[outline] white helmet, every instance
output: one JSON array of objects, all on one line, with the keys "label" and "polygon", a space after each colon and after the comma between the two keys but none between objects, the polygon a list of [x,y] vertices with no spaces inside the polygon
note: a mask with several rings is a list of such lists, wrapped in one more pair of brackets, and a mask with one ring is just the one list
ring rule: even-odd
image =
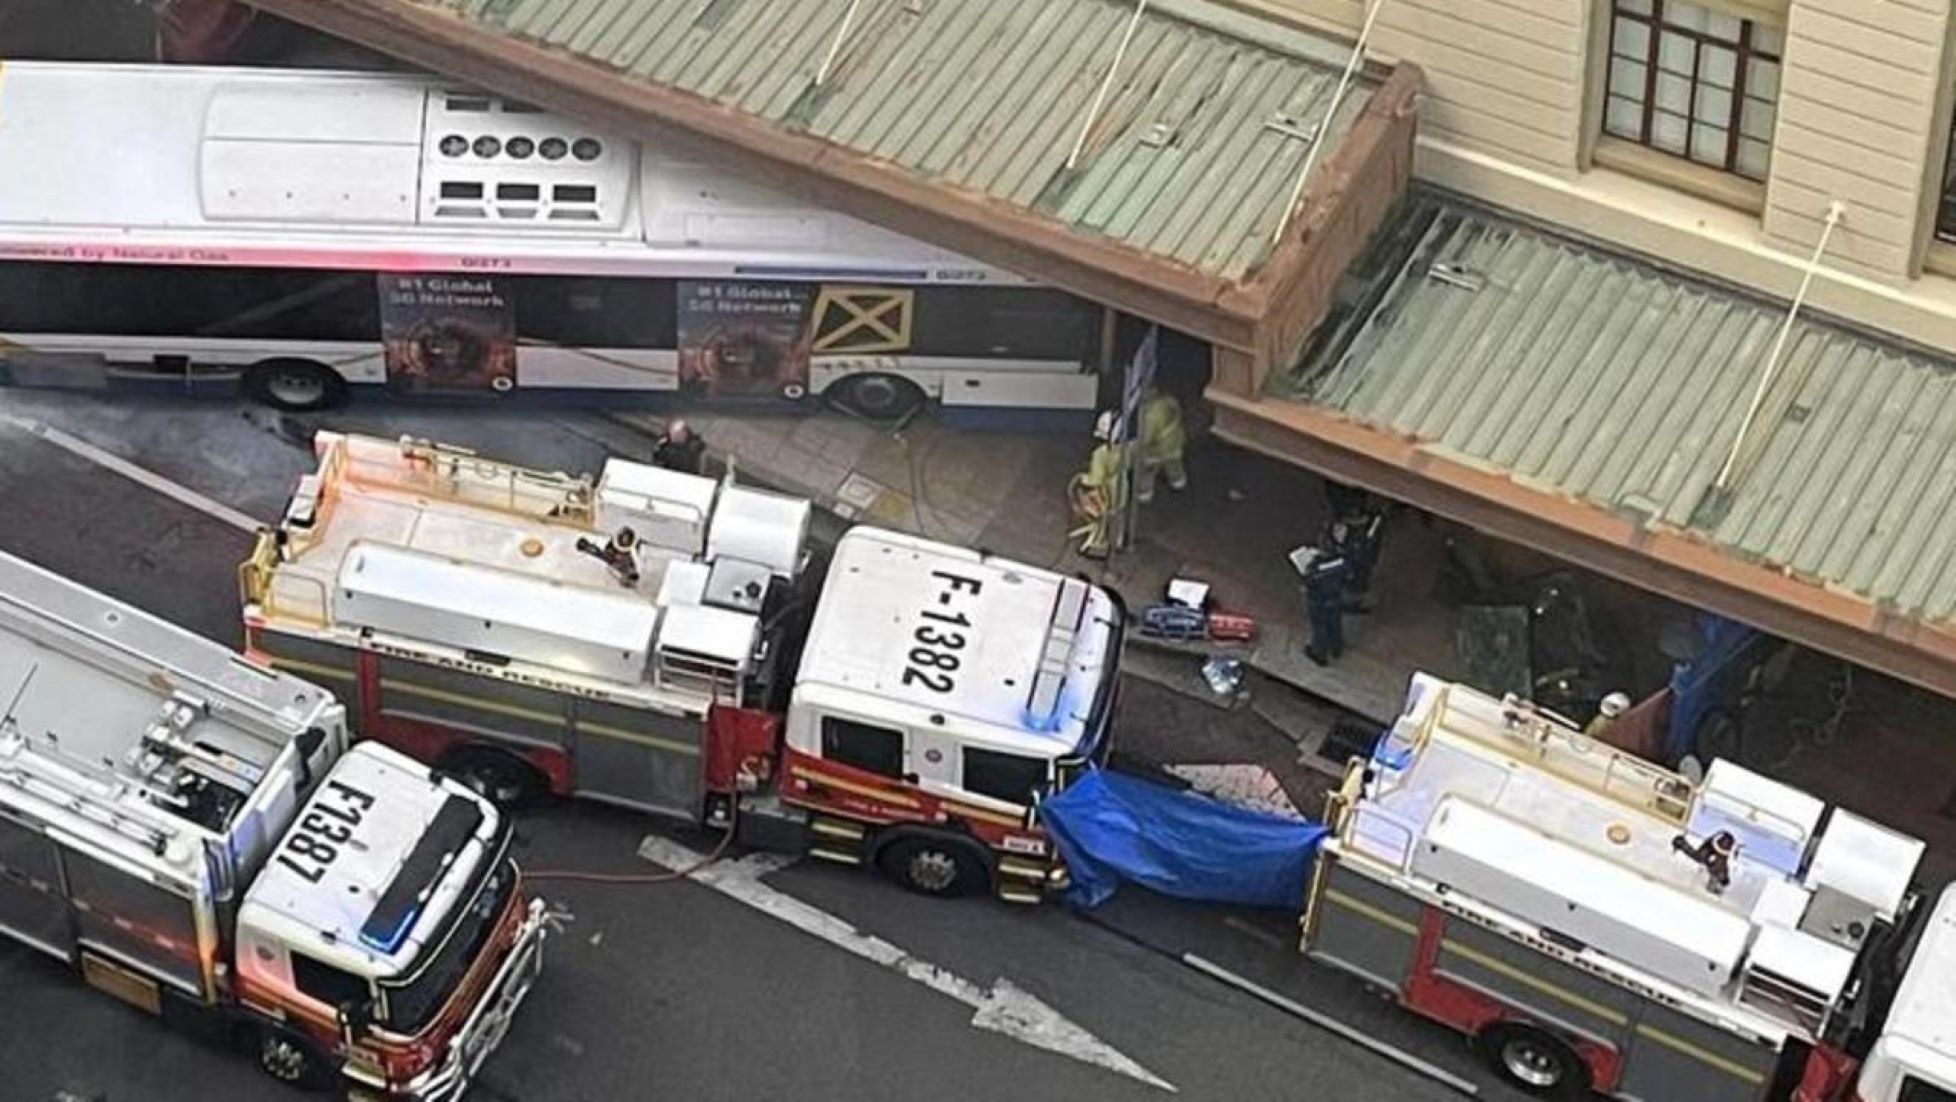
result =
[{"label": "white helmet", "polygon": [[1114,411],[1108,410],[1100,413],[1097,418],[1094,427],[1094,436],[1096,440],[1113,441],[1116,419]]},{"label": "white helmet", "polygon": [[1603,716],[1613,718],[1621,714],[1630,707],[1631,702],[1627,694],[1620,692],[1613,692],[1606,695],[1600,702],[1599,710]]}]

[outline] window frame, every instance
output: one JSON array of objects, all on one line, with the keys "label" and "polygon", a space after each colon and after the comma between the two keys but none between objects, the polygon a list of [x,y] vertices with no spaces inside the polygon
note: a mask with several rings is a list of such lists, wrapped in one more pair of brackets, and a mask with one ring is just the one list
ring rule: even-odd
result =
[{"label": "window frame", "polygon": [[574,350],[602,349],[674,351],[678,346],[678,280],[661,277],[629,277],[537,274],[498,276],[512,304],[519,344]]},{"label": "window frame", "polygon": [[1936,1083],[1914,1074],[1904,1072],[1898,1092],[1898,1102],[1945,1102],[1945,1100],[1956,1099],[1956,1091],[1951,1091]]},{"label": "window frame", "polygon": [[[1956,111],[1951,111],[1945,130],[1946,144],[1943,153],[1942,170],[1937,184],[1932,216],[1929,221],[1929,241],[1932,261],[1938,259],[1934,254],[1938,247],[1946,251],[1944,257],[1956,256]],[[1939,267],[1952,274],[1956,274],[1956,264],[1947,260]]]},{"label": "window frame", "polygon": [[199,265],[156,265],[36,260],[0,262],[0,331],[86,337],[188,339],[233,342],[279,341],[380,345],[381,336],[379,292],[373,271],[358,269]]},{"label": "window frame", "polygon": [[[1625,0],[1607,0],[1607,25],[1601,37],[1601,96],[1595,129],[1600,153],[1608,143],[1628,146],[1761,188],[1771,172],[1772,131],[1777,126],[1779,85],[1784,75],[1784,28],[1777,24],[1705,0],[1642,0],[1649,12],[1628,9]],[[1684,127],[1681,152],[1656,143],[1657,116],[1676,114],[1659,108],[1658,83],[1662,74],[1686,81],[1687,104],[1681,117]],[[1738,38],[1729,39],[1667,20],[1666,6],[1683,5],[1738,21]],[[1691,50],[1691,70],[1688,75],[1663,67],[1662,58],[1666,34],[1689,41]],[[1708,49],[1731,53],[1733,68],[1730,88],[1711,83],[1705,70]],[[1637,99],[1615,91],[1618,64],[1643,66],[1643,84]],[[1723,156],[1716,163],[1697,154],[1698,135],[1706,129],[1724,130]],[[1619,100],[1637,107],[1639,115],[1634,135],[1612,128],[1611,107]],[[1700,101],[1708,91],[1729,95],[1731,103],[1723,118],[1715,122],[1700,116]],[[1619,52],[1620,35],[1625,21],[1642,26],[1647,40],[1641,53]],[[1763,137],[1746,132],[1747,106],[1761,102],[1773,113]],[[1759,79],[1758,65],[1772,65],[1779,75],[1771,98],[1748,94],[1749,84]],[[1765,150],[1765,160],[1756,174],[1743,167],[1742,147],[1746,141],[1758,142]],[[1779,46],[1770,49],[1756,42],[1762,29],[1778,36]],[[1731,189],[1712,186],[1703,190],[1726,192],[1711,197],[1729,199]]]},{"label": "window frame", "polygon": [[[357,1004],[363,1000],[374,1000],[375,994],[372,982],[352,972],[326,962],[297,949],[288,949],[293,990],[303,997],[335,1011],[345,1002],[351,1001]],[[329,974],[336,984],[343,978],[359,986],[360,990],[354,999],[348,1000],[322,997],[322,993],[310,990],[302,976],[302,963],[308,970],[319,969],[322,975]]]},{"label": "window frame", "polygon": [[[966,792],[1022,808],[1030,806],[1034,794],[1041,785],[1050,785],[1053,780],[1053,763],[1051,759],[970,745],[960,747],[959,762],[960,766],[959,785]],[[1038,767],[1040,776],[1020,796],[1002,795],[998,792],[975,786],[972,780],[973,755],[981,755],[994,759],[1013,759],[1014,763]]]},{"label": "window frame", "polygon": [[[908,732],[901,728],[872,723],[844,715],[824,714],[819,717],[817,732],[822,759],[895,781],[903,782],[909,772],[907,768]],[[895,746],[894,773],[836,753],[838,736],[862,732],[872,732],[893,737]]]}]

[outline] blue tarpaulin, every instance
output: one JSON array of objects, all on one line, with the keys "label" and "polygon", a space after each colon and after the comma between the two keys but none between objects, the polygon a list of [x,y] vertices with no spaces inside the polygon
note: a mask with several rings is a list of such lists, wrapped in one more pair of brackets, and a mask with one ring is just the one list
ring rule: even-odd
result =
[{"label": "blue tarpaulin", "polygon": [[1164,894],[1191,900],[1300,909],[1312,860],[1326,831],[1322,825],[1236,806],[1106,770],[1095,770],[1041,805],[1041,818],[1056,843],[1074,882],[1072,902],[1089,909],[1107,900],[1123,879]]},{"label": "blue tarpaulin", "polygon": [[1675,665],[1670,686],[1673,695],[1669,723],[1667,753],[1669,760],[1674,762],[1687,754],[1695,752],[1698,730],[1707,712],[1720,700],[1719,677],[1740,657],[1760,635],[1744,624],[1709,613],[1699,613],[1692,624],[1700,644],[1698,656],[1693,660]]}]

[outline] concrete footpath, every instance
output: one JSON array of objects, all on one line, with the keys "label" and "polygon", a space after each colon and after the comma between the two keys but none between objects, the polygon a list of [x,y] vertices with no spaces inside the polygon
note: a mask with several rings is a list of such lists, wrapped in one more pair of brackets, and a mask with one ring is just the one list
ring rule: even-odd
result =
[{"label": "concrete footpath", "polygon": [[[810,498],[840,516],[974,547],[1067,573],[1083,573],[1117,588],[1136,611],[1162,601],[1171,576],[1209,582],[1217,607],[1255,616],[1258,636],[1249,644],[1186,646],[1152,641],[1159,649],[1234,656],[1257,671],[1384,725],[1397,714],[1409,675],[1417,668],[1453,675],[1452,614],[1426,599],[1439,552],[1439,537],[1409,516],[1395,517],[1385,540],[1372,614],[1347,618],[1348,652],[1327,668],[1308,661],[1302,603],[1286,552],[1318,537],[1326,510],[1321,480],[1306,471],[1198,438],[1189,453],[1190,487],[1178,493],[1163,487],[1141,513],[1133,546],[1103,562],[1080,557],[1067,534],[1072,525],[1064,493],[1068,478],[1084,465],[1091,443],[1071,434],[979,431],[924,418],[893,429],[825,411],[804,415],[687,416],[707,442],[710,464],[733,464],[738,477]],[[664,424],[660,413],[616,413],[608,421],[630,432],[612,446],[644,457]]]}]

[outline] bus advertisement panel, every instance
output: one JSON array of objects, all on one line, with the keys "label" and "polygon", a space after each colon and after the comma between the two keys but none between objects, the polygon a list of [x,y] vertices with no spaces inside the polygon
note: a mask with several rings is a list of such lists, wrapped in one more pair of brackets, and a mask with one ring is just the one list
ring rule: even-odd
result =
[{"label": "bus advertisement panel", "polygon": [[707,397],[799,397],[807,392],[809,377],[808,285],[766,282],[681,280],[678,285],[677,331],[679,384],[683,393]]},{"label": "bus advertisement panel", "polygon": [[516,326],[509,298],[491,277],[379,273],[380,317],[388,384],[404,391],[507,391],[514,387],[516,374]]}]

